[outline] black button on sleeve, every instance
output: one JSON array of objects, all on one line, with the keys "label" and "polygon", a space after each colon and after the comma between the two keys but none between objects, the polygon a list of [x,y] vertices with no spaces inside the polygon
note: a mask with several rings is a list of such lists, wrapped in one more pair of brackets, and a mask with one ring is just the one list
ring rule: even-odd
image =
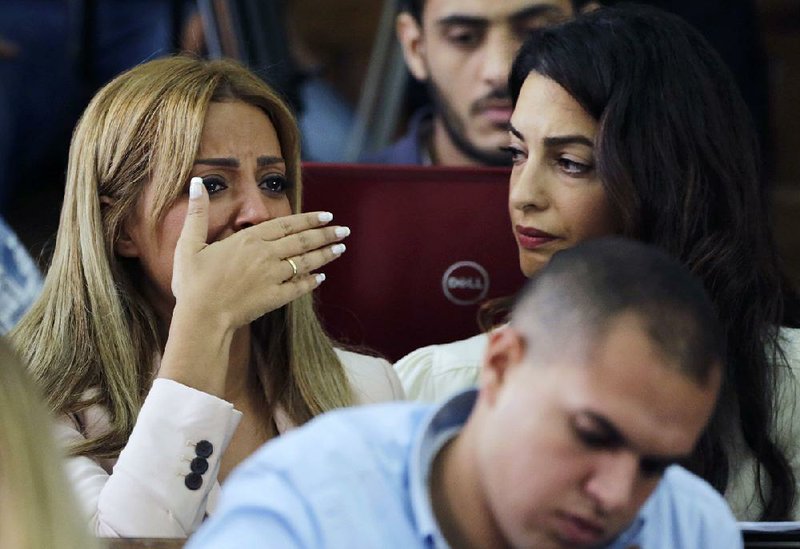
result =
[{"label": "black button on sleeve", "polygon": [[206,459],[201,457],[196,457],[191,461],[190,468],[193,473],[196,473],[201,475],[205,473],[208,469],[208,463]]},{"label": "black button on sleeve", "polygon": [[195,447],[195,451],[197,456],[203,458],[207,458],[212,455],[213,451],[213,444],[206,440],[202,440],[197,443]]},{"label": "black button on sleeve", "polygon": [[203,480],[201,475],[195,472],[188,474],[185,478],[185,484],[188,489],[193,490],[198,490],[202,486]]}]

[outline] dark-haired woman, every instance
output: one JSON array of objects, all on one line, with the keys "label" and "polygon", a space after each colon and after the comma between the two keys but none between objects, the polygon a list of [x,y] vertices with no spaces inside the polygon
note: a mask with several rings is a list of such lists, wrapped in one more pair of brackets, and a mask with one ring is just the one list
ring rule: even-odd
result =
[{"label": "dark-haired woman", "polygon": [[[797,493],[799,431],[793,414],[797,399],[794,369],[800,368],[800,336],[796,298],[781,272],[768,225],[765,200],[759,183],[757,141],[748,112],[726,67],[700,34],[678,18],[653,9],[630,7],[603,9],[558,26],[537,31],[518,52],[510,78],[514,108],[509,149],[514,163],[510,183],[509,210],[523,272],[530,277],[558,250],[595,236],[614,232],[659,245],[686,263],[703,281],[722,318],[727,338],[727,374],[718,413],[689,465],[724,494],[741,520],[783,520],[800,518]],[[409,397],[436,400],[477,381],[484,335],[460,342],[416,350],[395,365]]]}]

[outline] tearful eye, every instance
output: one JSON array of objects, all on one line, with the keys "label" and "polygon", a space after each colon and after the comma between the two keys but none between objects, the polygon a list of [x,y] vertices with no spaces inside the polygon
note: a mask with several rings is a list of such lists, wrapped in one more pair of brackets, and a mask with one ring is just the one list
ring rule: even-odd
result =
[{"label": "tearful eye", "polygon": [[271,175],[264,178],[261,183],[261,187],[265,190],[272,193],[285,193],[289,188],[291,186],[289,182],[284,176],[278,175]]},{"label": "tearful eye", "polygon": [[206,188],[209,195],[212,195],[218,192],[227,188],[227,186],[222,179],[217,177],[212,176],[208,176],[202,178],[203,183]]}]

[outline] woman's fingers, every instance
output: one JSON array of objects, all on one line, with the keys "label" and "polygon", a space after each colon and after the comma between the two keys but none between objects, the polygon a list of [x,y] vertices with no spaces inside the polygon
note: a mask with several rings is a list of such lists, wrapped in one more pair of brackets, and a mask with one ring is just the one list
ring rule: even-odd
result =
[{"label": "woman's fingers", "polygon": [[326,277],[324,273],[311,273],[313,274],[300,275],[279,285],[274,291],[275,293],[274,298],[283,305],[287,304],[296,299],[312,291],[322,283]]},{"label": "woman's fingers", "polygon": [[190,184],[188,209],[182,229],[177,242],[174,254],[173,276],[171,283],[173,294],[177,296],[184,277],[188,275],[194,256],[207,246],[209,198],[201,178],[197,177],[191,180]]},{"label": "woman's fingers", "polygon": [[339,241],[350,235],[350,229],[347,227],[335,226],[308,230],[287,236],[272,243],[274,253],[281,258],[291,257],[319,249]]},{"label": "woman's fingers", "polygon": [[284,280],[288,281],[292,281],[317,269],[327,264],[341,256],[347,248],[343,243],[336,243],[336,244],[285,259],[287,270]]},{"label": "woman's fingers", "polygon": [[[208,243],[209,217],[209,196],[200,178],[194,178],[190,183],[190,196],[185,220],[176,246],[172,282],[172,289],[178,304],[199,309],[206,315],[216,315],[234,327],[241,326],[313,290],[325,277],[313,272],[341,255],[346,248],[338,242],[351,232],[347,227],[325,227],[334,218],[329,212],[314,212],[277,218],[239,231],[226,238]],[[211,302],[206,297],[210,295],[215,296]]]},{"label": "woman's fingers", "polygon": [[325,225],[333,219],[333,215],[329,212],[310,212],[308,213],[295,214],[270,220],[246,229],[266,241],[273,241],[298,233],[311,229],[314,229]]},{"label": "woman's fingers", "polygon": [[189,193],[189,200],[187,212],[179,239],[177,245],[178,249],[185,248],[188,253],[196,253],[205,247],[208,233],[208,211],[209,199],[201,178],[195,177],[191,179]]}]

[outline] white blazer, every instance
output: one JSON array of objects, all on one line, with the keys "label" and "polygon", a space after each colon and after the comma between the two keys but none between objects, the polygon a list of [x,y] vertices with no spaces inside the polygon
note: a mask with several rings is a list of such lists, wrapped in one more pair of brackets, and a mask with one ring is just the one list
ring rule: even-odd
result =
[{"label": "white blazer", "polygon": [[[67,473],[96,535],[108,537],[186,537],[197,529],[207,513],[212,513],[219,496],[220,486],[217,479],[221,459],[242,416],[229,402],[168,379],[156,379],[144,403],[127,444],[117,459],[94,459],[87,457],[71,457],[66,460]],[[356,403],[361,404],[404,399],[403,389],[390,364],[385,360],[336,349],[351,383]],[[98,405],[80,413],[62,418],[56,425],[56,436],[64,446],[104,433],[109,423],[107,411]],[[275,422],[280,434],[294,427],[285,414],[276,414]]]}]

